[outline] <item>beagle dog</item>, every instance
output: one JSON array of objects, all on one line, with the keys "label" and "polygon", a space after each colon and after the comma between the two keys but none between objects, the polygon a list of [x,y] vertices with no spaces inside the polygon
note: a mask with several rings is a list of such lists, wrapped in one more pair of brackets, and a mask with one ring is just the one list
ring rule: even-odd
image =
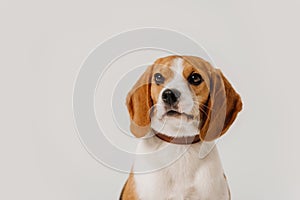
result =
[{"label": "beagle dog", "polygon": [[[143,138],[137,148],[137,153],[141,153],[157,151],[169,145],[178,150],[188,147],[185,153],[168,166],[150,173],[134,174],[135,163],[133,166],[133,170],[123,188],[120,199],[125,200],[162,200],[166,199],[191,200],[230,200],[230,193],[226,178],[223,171],[217,148],[213,145],[215,140],[224,134],[229,128],[237,116],[238,112],[242,110],[242,102],[240,97],[219,69],[215,69],[210,63],[201,58],[192,56],[179,56],[175,55],[157,59],[155,63],[147,68],[128,94],[126,101],[131,121],[130,129],[134,136]],[[199,158],[200,148],[205,149],[205,144],[212,147],[204,158]],[[160,162],[161,157],[148,162]]]}]

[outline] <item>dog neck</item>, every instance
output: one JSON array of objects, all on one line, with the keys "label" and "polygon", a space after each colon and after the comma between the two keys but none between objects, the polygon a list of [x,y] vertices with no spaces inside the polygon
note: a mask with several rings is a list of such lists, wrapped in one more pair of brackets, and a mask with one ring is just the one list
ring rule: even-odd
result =
[{"label": "dog neck", "polygon": [[194,144],[199,142],[202,140],[199,137],[199,135],[192,136],[180,137],[172,137],[156,131],[154,129],[153,132],[155,135],[155,136],[164,141],[170,143],[174,144],[185,145]]}]

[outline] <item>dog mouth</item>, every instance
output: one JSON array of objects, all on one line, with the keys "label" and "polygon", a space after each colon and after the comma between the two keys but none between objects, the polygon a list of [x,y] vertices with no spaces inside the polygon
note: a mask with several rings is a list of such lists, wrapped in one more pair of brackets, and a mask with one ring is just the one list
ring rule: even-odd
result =
[{"label": "dog mouth", "polygon": [[165,116],[172,117],[179,117],[184,116],[188,118],[186,119],[193,119],[194,117],[193,115],[187,114],[183,112],[182,113],[176,110],[169,110],[162,116],[165,117]]},{"label": "dog mouth", "polygon": [[175,110],[170,110],[166,112],[166,115],[169,116],[178,116],[182,114],[182,113],[179,112]]}]

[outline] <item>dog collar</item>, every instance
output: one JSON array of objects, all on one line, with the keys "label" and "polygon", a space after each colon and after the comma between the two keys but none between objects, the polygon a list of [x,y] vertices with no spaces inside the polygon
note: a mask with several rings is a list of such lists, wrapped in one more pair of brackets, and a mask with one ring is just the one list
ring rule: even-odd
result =
[{"label": "dog collar", "polygon": [[162,140],[169,143],[176,144],[185,145],[194,144],[200,142],[201,140],[199,136],[199,135],[183,137],[173,137],[165,135],[161,133],[157,132],[153,130],[153,131],[156,136],[157,137]]}]

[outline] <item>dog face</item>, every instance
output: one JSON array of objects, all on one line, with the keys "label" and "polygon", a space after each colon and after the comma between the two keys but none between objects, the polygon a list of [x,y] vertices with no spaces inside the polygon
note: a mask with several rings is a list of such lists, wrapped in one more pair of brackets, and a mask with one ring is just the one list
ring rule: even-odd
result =
[{"label": "dog face", "polygon": [[214,68],[207,62],[201,58],[189,56],[170,56],[158,59],[154,64],[148,67],[129,93],[127,97],[127,105],[131,120],[131,130],[134,135],[138,137],[144,136],[151,128],[166,135],[174,137],[191,136],[198,134],[202,140],[209,141],[213,140],[224,134],[233,122],[242,107],[242,103],[240,97],[234,90],[230,84],[220,71]]}]

